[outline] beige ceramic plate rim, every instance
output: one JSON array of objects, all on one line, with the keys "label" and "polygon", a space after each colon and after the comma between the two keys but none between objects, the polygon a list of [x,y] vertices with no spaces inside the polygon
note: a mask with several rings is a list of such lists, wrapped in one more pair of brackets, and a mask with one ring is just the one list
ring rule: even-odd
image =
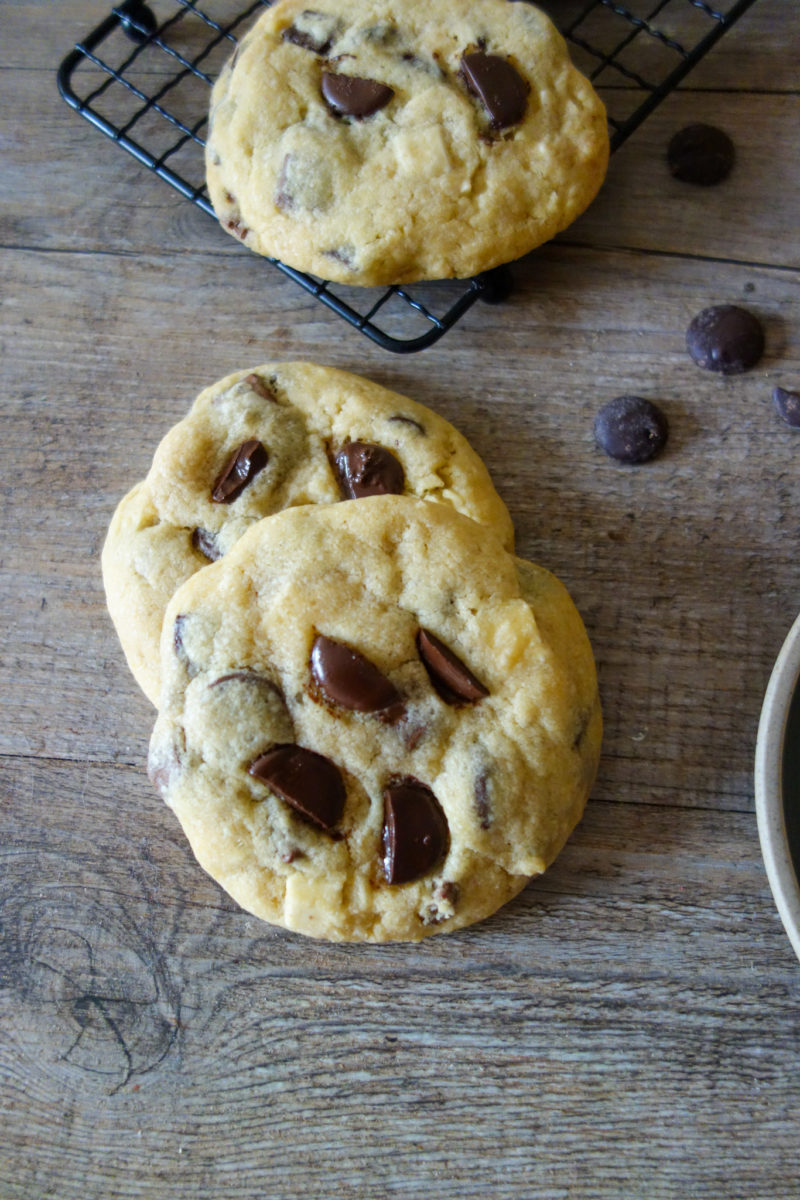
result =
[{"label": "beige ceramic plate rim", "polygon": [[800,890],[792,862],[785,822],[782,789],[782,764],[786,729],[791,701],[800,676],[800,615],[790,630],[774,666],[764,699],[758,730],[755,761],[755,802],[761,850],[776,906],[796,954],[800,959]]}]

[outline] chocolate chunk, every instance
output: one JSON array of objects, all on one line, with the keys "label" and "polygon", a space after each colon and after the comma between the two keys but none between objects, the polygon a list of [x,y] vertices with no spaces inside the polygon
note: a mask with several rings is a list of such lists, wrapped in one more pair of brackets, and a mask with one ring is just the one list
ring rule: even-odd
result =
[{"label": "chocolate chunk", "polygon": [[490,128],[501,129],[517,123],[523,118],[526,108],[529,85],[505,58],[480,52],[464,53],[461,60],[461,73],[470,91],[481,100],[490,118]]},{"label": "chocolate chunk", "polygon": [[772,396],[773,402],[782,420],[794,428],[800,428],[800,392],[787,390],[777,386],[773,390]]},{"label": "chocolate chunk", "polygon": [[400,694],[388,678],[367,658],[349,646],[319,634],[313,643],[311,655],[311,673],[320,690],[329,701],[346,709],[361,712],[377,712],[390,721],[398,719],[406,712]]},{"label": "chocolate chunk", "polygon": [[623,463],[641,463],[655,457],[663,448],[668,438],[668,425],[664,413],[649,400],[635,396],[621,396],[607,403],[597,413],[594,424],[594,433],[597,444],[611,457]]},{"label": "chocolate chunk", "polygon": [[421,658],[433,685],[441,697],[448,703],[473,703],[489,695],[488,689],[481,683],[469,669],[444,643],[429,631],[422,628],[417,633],[417,647]]},{"label": "chocolate chunk", "polygon": [[336,455],[336,464],[340,487],[345,498],[354,499],[375,495],[403,493],[405,480],[402,466],[394,455],[383,446],[361,442],[349,442]]},{"label": "chocolate chunk", "polygon": [[366,78],[323,72],[321,83],[322,94],[329,107],[335,114],[363,119],[372,115],[387,105],[394,95],[393,89],[383,83]]},{"label": "chocolate chunk", "polygon": [[[282,40],[291,43],[318,55],[325,56],[329,51],[335,38],[336,28],[336,21],[324,14],[311,10],[304,10],[298,17],[295,24],[285,29],[282,34]],[[308,27],[304,29],[300,27],[301,20]]]},{"label": "chocolate chunk", "polygon": [[419,878],[430,872],[446,854],[449,847],[449,831],[445,814],[431,789],[411,776],[390,783],[384,792],[383,858],[384,874],[389,884],[402,884]]},{"label": "chocolate chunk", "polygon": [[197,527],[193,532],[191,538],[192,546],[211,561],[216,561],[222,557],[222,553],[218,548],[217,542],[215,534],[201,527]]},{"label": "chocolate chunk", "polygon": [[758,319],[749,311],[733,305],[720,305],[703,309],[690,323],[686,336],[686,343],[689,354],[697,365],[705,369],[726,374],[742,373],[756,365],[764,352],[764,331]]},{"label": "chocolate chunk", "polygon": [[670,141],[667,152],[668,167],[672,176],[679,180],[705,186],[712,185],[722,181],[729,175],[735,160],[735,150],[732,141],[721,129],[705,124],[692,124],[677,132]]},{"label": "chocolate chunk", "polygon": [[263,399],[276,402],[276,397],[261,377],[253,372],[244,378],[244,383],[248,385],[250,389]]},{"label": "chocolate chunk", "polygon": [[188,618],[187,614],[179,614],[175,620],[173,630],[173,647],[176,655],[188,661],[188,656],[183,641],[183,631]]},{"label": "chocolate chunk", "polygon": [[342,817],[345,800],[345,788],[339,769],[326,757],[295,744],[276,745],[255,760],[249,768],[249,774],[265,784],[296,811],[302,818],[326,832],[332,831]]},{"label": "chocolate chunk", "polygon": [[249,230],[243,223],[241,219],[237,217],[233,217],[225,220],[224,225],[226,229],[240,239],[243,240],[247,237]]},{"label": "chocolate chunk", "polygon": [[476,810],[481,829],[488,830],[491,825],[491,807],[489,789],[489,777],[487,771],[482,771],[476,778],[474,790]]},{"label": "chocolate chunk", "polygon": [[240,445],[232,455],[215,481],[211,493],[212,502],[228,504],[236,500],[243,490],[266,465],[268,460],[268,455],[261,442],[256,439],[249,439]]}]

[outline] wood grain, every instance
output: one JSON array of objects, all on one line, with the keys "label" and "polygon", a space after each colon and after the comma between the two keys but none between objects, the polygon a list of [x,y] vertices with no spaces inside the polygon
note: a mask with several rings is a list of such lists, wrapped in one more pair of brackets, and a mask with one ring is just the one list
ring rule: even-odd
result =
[{"label": "wood grain", "polygon": [[[0,657],[0,1197],[4,1200],[296,1200],[421,1200],[425,1197],[513,1200],[787,1200],[800,1190],[796,1121],[800,1090],[800,970],[779,922],[761,862],[753,808],[752,765],[758,714],[772,664],[798,608],[799,433],[780,422],[769,397],[775,384],[800,390],[800,242],[797,200],[797,10],[790,0],[761,0],[616,157],[598,203],[559,240],[515,265],[516,292],[504,306],[477,306],[433,350],[391,357],[339,321],[66,109],[54,86],[59,57],[109,9],[103,0],[21,1],[0,6],[0,246],[0,442],[3,457],[0,598],[5,619]],[[432,406],[462,429],[485,459],[515,519],[519,551],[562,576],[584,614],[598,658],[606,725],[603,764],[584,820],[555,865],[500,914],[474,929],[412,947],[325,946],[272,929],[243,914],[197,866],[173,817],[151,790],[143,769],[153,711],[130,679],[105,611],[98,556],[114,504],[146,470],[156,444],[201,388],[229,371],[271,359],[307,358],[360,372]],[[768,352],[754,372],[724,379],[698,370],[685,353],[685,329],[697,310],[720,301],[745,304],[764,321]],[[655,399],[671,423],[666,454],[642,468],[620,468],[595,447],[591,425],[600,403],[627,392]],[[737,169],[720,189],[689,189],[668,178],[662,154],[671,131],[695,118],[723,125],[737,142]]]}]

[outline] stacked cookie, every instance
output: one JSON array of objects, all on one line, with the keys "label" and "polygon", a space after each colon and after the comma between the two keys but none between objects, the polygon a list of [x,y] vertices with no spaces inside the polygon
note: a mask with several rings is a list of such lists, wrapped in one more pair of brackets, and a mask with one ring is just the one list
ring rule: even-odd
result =
[{"label": "stacked cookie", "polygon": [[563,586],[548,571],[513,556],[511,522],[481,460],[451,425],[425,407],[349,373],[291,362],[238,372],[205,391],[157,449],[149,474],[118,506],[102,555],[109,608],[133,673],[159,710],[151,741],[149,768],[153,782],[179,819],[199,862],[247,911],[290,929],[333,940],[415,940],[487,917],[551,863],[580,817],[597,767],[601,722],[593,657],[581,620]]},{"label": "stacked cookie", "polygon": [[544,13],[527,3],[504,0],[405,0],[400,6],[372,0],[280,0],[263,14],[222,71],[213,89],[206,156],[208,190],[222,227],[253,250],[329,280],[362,285],[381,285],[474,275],[527,253],[569,225],[595,197],[608,166],[609,142],[605,109],[587,79],[572,65],[564,40]]}]

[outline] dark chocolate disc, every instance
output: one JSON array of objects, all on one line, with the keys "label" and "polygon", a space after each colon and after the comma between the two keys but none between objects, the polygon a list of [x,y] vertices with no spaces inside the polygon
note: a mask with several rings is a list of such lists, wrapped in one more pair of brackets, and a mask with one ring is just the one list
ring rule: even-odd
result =
[{"label": "dark chocolate disc", "polygon": [[663,412],[649,400],[635,396],[623,396],[610,401],[599,410],[595,419],[594,432],[597,443],[609,456],[625,463],[640,463],[651,459],[663,449],[668,437],[668,424]]},{"label": "dark chocolate disc", "polygon": [[405,482],[403,468],[395,456],[383,446],[360,442],[349,442],[336,455],[336,464],[341,490],[346,499],[355,499],[375,495],[403,493]]},{"label": "dark chocolate disc", "polygon": [[469,88],[482,102],[490,119],[490,126],[495,129],[505,128],[521,121],[526,110],[529,85],[507,60],[499,56],[485,54],[481,51],[463,54],[461,61],[461,72]]},{"label": "dark chocolate disc", "polygon": [[469,669],[443,642],[430,632],[421,628],[417,635],[417,645],[419,653],[433,684],[443,699],[450,703],[466,702],[473,703],[489,695],[488,691]]},{"label": "dark chocolate disc", "polygon": [[307,821],[327,832],[332,831],[341,819],[345,801],[345,788],[339,769],[327,757],[295,744],[276,745],[255,760],[249,768],[249,774],[265,784]]},{"label": "dark chocolate disc", "polygon": [[773,403],[782,420],[787,424],[795,428],[800,428],[800,392],[792,391],[776,386],[772,394]]},{"label": "dark chocolate disc", "polygon": [[212,502],[228,504],[236,500],[243,490],[266,465],[268,460],[267,452],[261,442],[256,439],[249,439],[242,443],[229,459],[215,481],[211,491]]},{"label": "dark chocolate disc", "polygon": [[313,643],[311,655],[311,671],[313,678],[326,698],[345,709],[362,712],[385,712],[390,719],[402,715],[403,705],[399,692],[387,677],[368,659],[352,647],[319,634]]},{"label": "dark chocolate disc", "polygon": [[707,186],[722,182],[729,174],[735,162],[735,151],[733,143],[726,133],[716,127],[696,122],[677,132],[670,141],[667,152],[668,167],[672,176],[682,181]]},{"label": "dark chocolate disc", "polygon": [[445,856],[449,847],[449,831],[446,817],[432,790],[414,778],[408,777],[392,782],[384,791],[383,858],[384,874],[389,884],[401,884],[420,878],[432,870]]},{"label": "dark chocolate disc", "polygon": [[371,79],[328,72],[323,72],[321,83],[322,94],[330,109],[338,115],[363,119],[372,115],[387,105],[394,95],[393,89],[382,83]]},{"label": "dark chocolate disc", "polygon": [[720,305],[703,309],[690,323],[686,336],[686,343],[689,354],[697,365],[705,369],[726,374],[741,373],[754,367],[761,358],[765,347],[764,331],[758,319],[749,311],[733,305]]}]

